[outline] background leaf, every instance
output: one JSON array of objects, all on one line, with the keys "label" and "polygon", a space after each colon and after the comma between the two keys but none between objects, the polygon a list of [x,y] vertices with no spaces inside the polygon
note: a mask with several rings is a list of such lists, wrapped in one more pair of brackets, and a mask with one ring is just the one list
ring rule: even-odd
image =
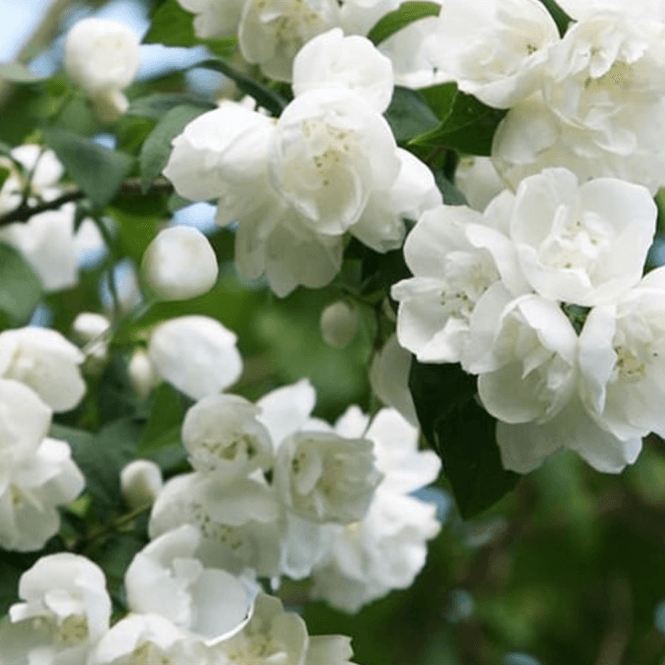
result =
[{"label": "background leaf", "polygon": [[34,270],[25,260],[20,252],[8,244],[0,243],[0,326],[5,327],[24,325],[29,319],[37,305],[42,295],[42,287],[41,282]]},{"label": "background leaf", "polygon": [[403,2],[398,9],[383,16],[370,31],[367,36],[375,45],[377,45],[407,25],[419,19],[429,16],[436,16],[441,12],[441,7],[438,3],[432,2]]},{"label": "background leaf", "polygon": [[58,129],[50,129],[45,134],[47,144],[53,149],[71,177],[78,185],[93,205],[100,209],[112,200],[119,190],[123,180],[130,173],[135,159],[128,155],[101,146],[89,139],[66,130]]}]

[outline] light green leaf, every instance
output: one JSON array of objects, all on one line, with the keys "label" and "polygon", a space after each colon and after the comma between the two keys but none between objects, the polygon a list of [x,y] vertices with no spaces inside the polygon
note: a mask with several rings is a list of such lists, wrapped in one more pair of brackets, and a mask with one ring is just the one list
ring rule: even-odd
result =
[{"label": "light green leaf", "polygon": [[8,244],[0,243],[0,323],[3,327],[24,325],[30,318],[42,295],[42,284],[34,270],[25,260],[20,252]]},{"label": "light green leaf", "polygon": [[181,440],[181,429],[184,413],[182,398],[179,392],[168,383],[162,382],[153,392],[150,413],[137,453],[142,456],[149,455],[173,445],[180,444]]},{"label": "light green leaf", "polygon": [[124,179],[130,172],[134,163],[133,157],[101,146],[88,139],[71,132],[59,129],[51,129],[45,132],[46,143],[53,149],[73,180],[77,183],[86,196],[96,208],[101,209],[115,197]]},{"label": "light green leaf", "polygon": [[192,25],[193,15],[182,8],[176,0],[167,0],[156,9],[151,18],[150,29],[142,41],[147,44],[159,43],[169,46],[191,46],[197,43]]},{"label": "light green leaf", "polygon": [[203,113],[205,109],[199,106],[184,105],[172,109],[165,114],[143,144],[139,157],[141,174],[147,183],[161,173],[168,161],[171,151],[171,141],[183,131],[184,127],[196,117]]},{"label": "light green leaf", "polygon": [[130,115],[145,117],[155,120],[159,120],[169,111],[179,106],[200,107],[203,111],[212,110],[218,107],[213,103],[190,95],[171,93],[155,93],[137,99],[133,99],[127,112]]},{"label": "light green leaf", "polygon": [[424,2],[411,1],[402,3],[398,9],[383,16],[370,31],[367,36],[376,46],[407,25],[419,19],[431,16],[438,16],[441,9],[441,5],[434,2]]}]

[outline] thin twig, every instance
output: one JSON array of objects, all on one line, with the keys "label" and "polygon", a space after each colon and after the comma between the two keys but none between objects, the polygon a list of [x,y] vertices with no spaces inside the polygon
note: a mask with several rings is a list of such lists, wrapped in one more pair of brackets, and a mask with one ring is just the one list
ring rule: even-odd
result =
[{"label": "thin twig", "polygon": [[[46,211],[56,210],[67,203],[85,198],[85,194],[77,189],[63,194],[55,199],[34,205],[28,205],[24,202],[16,209],[0,217],[0,227],[17,222],[25,222],[33,216]],[[143,190],[144,182],[141,178],[135,177],[126,179],[121,185],[120,192],[127,195],[140,195],[144,194]],[[152,194],[157,193],[172,194],[174,190],[172,184],[164,178],[157,178],[150,186],[145,194]]]}]

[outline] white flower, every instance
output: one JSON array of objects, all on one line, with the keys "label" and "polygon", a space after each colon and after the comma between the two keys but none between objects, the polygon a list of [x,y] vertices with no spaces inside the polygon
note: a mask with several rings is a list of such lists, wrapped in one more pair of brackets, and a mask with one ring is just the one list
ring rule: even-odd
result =
[{"label": "white flower", "polygon": [[367,38],[355,35],[345,36],[340,28],[335,28],[308,41],[298,53],[293,64],[293,91],[296,96],[313,89],[328,87],[338,87],[352,90],[364,98],[377,112],[382,113],[387,109],[391,99],[394,85],[391,60],[379,52]]},{"label": "white flower", "polygon": [[261,593],[256,599],[252,616],[248,624],[236,635],[209,649],[212,663],[242,663],[248,665],[268,665],[279,663],[279,665],[304,665],[309,640],[305,623],[297,614],[284,612],[281,601],[277,598]]},{"label": "white flower", "polygon": [[[469,208],[442,205],[423,214],[407,238],[404,248],[405,259],[415,277],[398,282],[392,287],[391,296],[399,302],[397,333],[400,344],[414,353],[421,362],[460,362],[469,333],[469,320],[475,304],[489,286],[499,279],[499,273],[491,253],[472,244],[467,236],[467,229],[473,225],[483,225],[487,219]],[[493,231],[487,226],[487,232]]]},{"label": "white flower", "polygon": [[132,355],[128,367],[129,378],[133,388],[141,398],[146,398],[154,387],[156,386],[160,379],[155,370],[146,351],[141,348],[137,348]]},{"label": "white flower", "polygon": [[305,661],[305,665],[352,665],[349,660],[353,656],[353,651],[350,645],[351,640],[348,637],[339,635],[327,636],[310,636]]},{"label": "white flower", "polygon": [[84,557],[68,553],[59,553],[42,557],[22,575],[19,585],[19,595],[23,602],[12,605],[9,611],[9,620],[0,626],[0,636],[3,657],[8,656],[11,663],[29,663],[38,662],[47,665],[66,663],[73,665],[84,665],[91,647],[95,645],[108,629],[111,610],[111,601],[106,591],[104,574],[98,566]]},{"label": "white flower", "polygon": [[74,228],[74,209],[68,205],[60,209],[43,212],[33,216],[26,222],[11,224],[0,230],[0,240],[8,243],[18,249],[37,274],[45,291],[57,291],[75,286],[78,282],[78,259],[76,251]]},{"label": "white flower", "polygon": [[380,43],[378,49],[390,59],[393,65],[395,84],[410,88],[423,88],[451,81],[453,77],[445,69],[441,58],[439,32],[441,24],[437,16],[428,16],[410,23]]},{"label": "white flower", "polygon": [[272,442],[268,431],[257,419],[259,409],[243,398],[235,395],[210,395],[200,400],[188,410],[183,423],[182,434],[183,443],[190,455],[190,462],[196,470],[214,474],[216,479],[222,483],[247,476],[257,469],[268,470],[273,464]]},{"label": "white flower", "polygon": [[460,159],[455,172],[455,184],[465,197],[470,208],[479,212],[484,211],[490,201],[502,191],[505,186],[489,157],[470,156]]},{"label": "white flower", "polygon": [[576,176],[566,169],[549,169],[521,181],[515,197],[510,229],[521,268],[527,280],[539,294],[551,299],[587,306],[595,305],[613,300],[639,281],[648,250],[654,235],[657,211],[649,191],[644,187],[609,178],[597,178],[579,186]]},{"label": "white flower", "polygon": [[166,300],[179,300],[191,298],[207,292],[215,285],[218,272],[217,259],[208,239],[197,228],[182,226],[175,226],[159,232],[146,249],[142,259],[142,270],[148,283],[160,297]]},{"label": "white flower", "polygon": [[665,357],[665,269],[659,268],[650,273],[632,290],[614,304],[592,309],[587,318],[580,336],[580,366],[582,374],[585,403],[591,414],[598,423],[621,439],[641,437],[652,431],[661,436],[665,435],[665,420],[662,407],[665,391],[662,381]]},{"label": "white flower", "polygon": [[172,665],[206,665],[207,661],[203,647],[198,640],[190,637],[180,630],[171,622],[157,614],[130,614],[115,624],[102,639],[92,653],[88,662],[89,665],[128,665],[162,663]]},{"label": "white flower", "polygon": [[350,91],[337,88],[313,89],[296,97],[284,111],[278,121],[270,158],[270,171],[275,187],[312,225],[321,234],[340,235],[359,220],[371,194],[377,190],[387,190],[396,180],[400,167],[395,140],[386,121],[358,95]]},{"label": "white flower", "polygon": [[132,611],[141,614],[158,614],[166,618],[179,628],[209,643],[214,643],[241,627],[248,615],[252,601],[251,590],[237,578],[222,570],[204,567],[195,555],[201,537],[197,528],[192,525],[183,525],[173,530],[165,533],[150,543],[135,556],[127,570],[125,577],[128,604]]},{"label": "white flower", "polygon": [[241,52],[247,61],[260,65],[263,72],[271,78],[290,82],[293,60],[300,49],[308,40],[339,25],[339,8],[336,0],[246,0],[239,29],[239,39]]},{"label": "white flower", "polygon": [[157,325],[151,333],[148,345],[148,355],[155,371],[159,376],[173,384],[176,388],[194,399],[200,399],[206,395],[220,392],[234,383],[242,373],[242,359],[236,347],[236,335],[214,319],[198,315],[191,315],[171,319]]},{"label": "white flower", "polygon": [[618,13],[625,16],[650,20],[665,20],[665,8],[660,0],[642,0],[638,3],[626,3],[621,0],[560,0],[556,3],[567,15],[578,21],[591,17],[596,14]]},{"label": "white flower", "polygon": [[71,336],[76,342],[83,346],[82,350],[86,358],[86,369],[94,373],[101,372],[109,357],[109,346],[110,336],[109,331],[111,324],[108,318],[101,314],[90,312],[80,312],[72,323]]},{"label": "white flower", "polygon": [[367,515],[362,521],[346,526],[337,526],[331,538],[331,546],[328,556],[312,572],[313,587],[310,592],[312,598],[325,600],[336,608],[355,613],[364,605],[385,595],[394,588],[408,588],[424,565],[427,553],[426,541],[436,536],[441,526],[435,518],[435,504],[426,504],[412,497],[378,489]]},{"label": "white flower", "polygon": [[371,29],[382,17],[398,8],[400,4],[399,0],[344,0],[341,4],[341,24],[346,34],[353,34],[366,35]]},{"label": "white flower", "polygon": [[80,372],[79,365],[85,360],[82,352],[55,330],[43,328],[29,327],[0,332],[0,376],[22,382],[34,390],[44,402],[57,412],[67,411],[77,406],[85,394],[86,386]]},{"label": "white flower", "polygon": [[133,510],[152,505],[163,487],[163,481],[160,467],[154,462],[150,460],[137,459],[124,466],[120,474],[121,491],[123,498],[130,508]]},{"label": "white flower", "polygon": [[330,347],[337,348],[344,348],[352,342],[356,334],[358,323],[358,315],[357,308],[342,300],[338,300],[327,305],[321,313],[320,322],[321,333],[323,338]]},{"label": "white flower", "polygon": [[130,29],[114,21],[92,18],[87,18],[77,22],[70,30],[66,36],[64,63],[67,73],[91,98],[101,122],[112,122],[120,117],[128,108],[128,102],[122,91],[131,84],[137,72],[140,62],[140,47],[138,38]]},{"label": "white flower", "polygon": [[438,33],[441,65],[457,82],[460,89],[475,96],[490,106],[508,108],[537,89],[539,85],[549,46],[559,41],[558,30],[550,14],[539,0],[487,0],[481,3],[468,2],[464,0],[445,0],[439,18]]},{"label": "white flower", "polygon": [[515,298],[499,283],[489,289],[477,305],[471,318],[471,338],[466,366],[466,370],[478,375],[478,390],[482,403],[489,413],[507,423],[545,422],[561,411],[575,390],[577,359],[577,336],[572,325],[556,302],[531,294]]},{"label": "white flower", "polygon": [[277,454],[274,471],[274,482],[280,497],[287,507],[296,514],[312,521],[346,523],[361,519],[368,509],[373,493],[381,478],[373,463],[372,442],[361,438],[348,439],[330,433],[305,431],[293,434],[280,444]]},{"label": "white flower", "polygon": [[641,437],[618,438],[597,423],[589,414],[578,395],[574,394],[560,412],[551,419],[542,423],[535,421],[516,424],[509,424],[499,421],[496,427],[496,437],[504,468],[521,473],[528,473],[540,466],[545,459],[564,449],[573,450],[596,470],[607,473],[620,473],[626,465],[634,463],[638,456],[642,445]]},{"label": "white flower", "polygon": [[238,29],[245,0],[177,0],[184,9],[196,14],[193,23],[196,36],[205,39],[234,36]]},{"label": "white flower", "polygon": [[192,524],[198,527],[202,536],[196,555],[205,566],[224,569],[234,574],[240,574],[247,569],[261,576],[273,576],[279,573],[280,547],[283,529],[282,509],[272,488],[263,482],[250,479],[241,479],[222,486],[214,478],[198,472],[173,477],[165,485],[153,506],[149,526],[149,533],[152,539],[183,524]]}]

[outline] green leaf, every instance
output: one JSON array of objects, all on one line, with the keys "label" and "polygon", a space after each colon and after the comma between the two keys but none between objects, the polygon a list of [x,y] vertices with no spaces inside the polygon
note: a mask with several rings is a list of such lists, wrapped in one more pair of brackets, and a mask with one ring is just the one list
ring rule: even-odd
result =
[{"label": "green leaf", "polygon": [[196,117],[203,113],[204,109],[199,106],[192,106],[186,105],[174,108],[167,112],[147,138],[142,147],[139,158],[141,174],[147,183],[161,173],[168,161],[171,151],[171,141],[183,131],[184,127]]},{"label": "green leaf", "polygon": [[0,62],[0,79],[8,80],[14,83],[33,83],[45,80],[47,77],[41,76],[34,73],[26,66],[17,62]]},{"label": "green leaf", "polygon": [[439,125],[439,120],[430,108],[423,97],[417,91],[397,86],[394,90],[391,102],[385,113],[385,116],[391,127],[398,143],[404,143],[416,136],[429,132]]},{"label": "green leaf", "polygon": [[210,69],[221,73],[234,81],[240,90],[253,98],[259,106],[264,108],[275,116],[279,116],[288,103],[282,96],[241,73],[236,71],[221,59],[211,59],[194,64],[192,67]]},{"label": "green leaf", "polygon": [[0,189],[1,189],[7,179],[10,175],[12,171],[8,168],[4,167],[0,167]]},{"label": "green leaf", "polygon": [[73,180],[77,183],[86,196],[96,208],[101,209],[116,196],[124,179],[132,169],[135,160],[131,156],[100,146],[91,140],[65,130],[51,129],[45,132],[46,143],[53,149]]},{"label": "green leaf", "polygon": [[444,121],[450,114],[453,109],[453,106],[458,93],[457,84],[454,82],[450,82],[419,89],[419,93],[425,100],[431,110],[440,121]]},{"label": "green leaf", "polygon": [[145,117],[155,120],[160,120],[166,113],[179,106],[200,107],[203,111],[212,110],[218,107],[214,103],[206,101],[190,95],[171,93],[154,93],[137,99],[133,99],[127,112],[130,115]]},{"label": "green leaf", "polygon": [[180,393],[167,382],[162,382],[153,392],[150,413],[138,450],[139,455],[149,455],[163,449],[181,442],[181,429],[184,416],[183,401]]},{"label": "green leaf", "polygon": [[11,155],[12,147],[6,143],[2,142],[0,142],[0,154],[4,155],[11,158]]},{"label": "green leaf", "polygon": [[466,198],[462,192],[446,177],[441,169],[433,170],[436,184],[443,197],[443,200],[446,205],[468,205]]},{"label": "green leaf", "polygon": [[51,429],[51,436],[68,442],[72,450],[72,456],[86,478],[86,487],[93,499],[95,511],[99,520],[104,523],[113,512],[122,510],[123,506],[120,489],[120,473],[123,467],[135,458],[135,452],[141,429],[132,418],[127,417],[113,422],[105,426],[96,434],[60,425],[54,424]]},{"label": "green leaf", "polygon": [[410,1],[402,3],[398,9],[383,16],[371,30],[367,36],[375,45],[377,45],[407,25],[419,19],[431,16],[438,16],[441,9],[441,5],[434,2],[416,2]]},{"label": "green leaf", "polygon": [[176,0],[167,0],[156,9],[151,18],[150,29],[143,39],[143,44],[159,43],[169,46],[191,46],[197,43],[192,24],[193,15],[182,8]]},{"label": "green leaf", "polygon": [[452,106],[440,126],[432,131],[417,137],[411,142],[416,145],[437,146],[455,149],[468,154],[486,156],[490,156],[493,137],[497,126],[505,115],[507,111],[503,109],[495,109],[487,106],[472,96],[459,91],[455,94]]},{"label": "green leaf", "polygon": [[25,260],[20,252],[8,244],[0,243],[0,323],[5,324],[4,327],[24,325],[30,318],[42,295],[42,284],[34,270]]},{"label": "green leaf", "polygon": [[495,440],[496,421],[481,407],[476,398],[476,378],[464,372],[458,364],[422,364],[413,359],[409,383],[423,434],[442,459],[444,473],[450,482],[462,517],[467,519],[489,508],[515,486],[521,476],[502,468],[498,447]]}]

